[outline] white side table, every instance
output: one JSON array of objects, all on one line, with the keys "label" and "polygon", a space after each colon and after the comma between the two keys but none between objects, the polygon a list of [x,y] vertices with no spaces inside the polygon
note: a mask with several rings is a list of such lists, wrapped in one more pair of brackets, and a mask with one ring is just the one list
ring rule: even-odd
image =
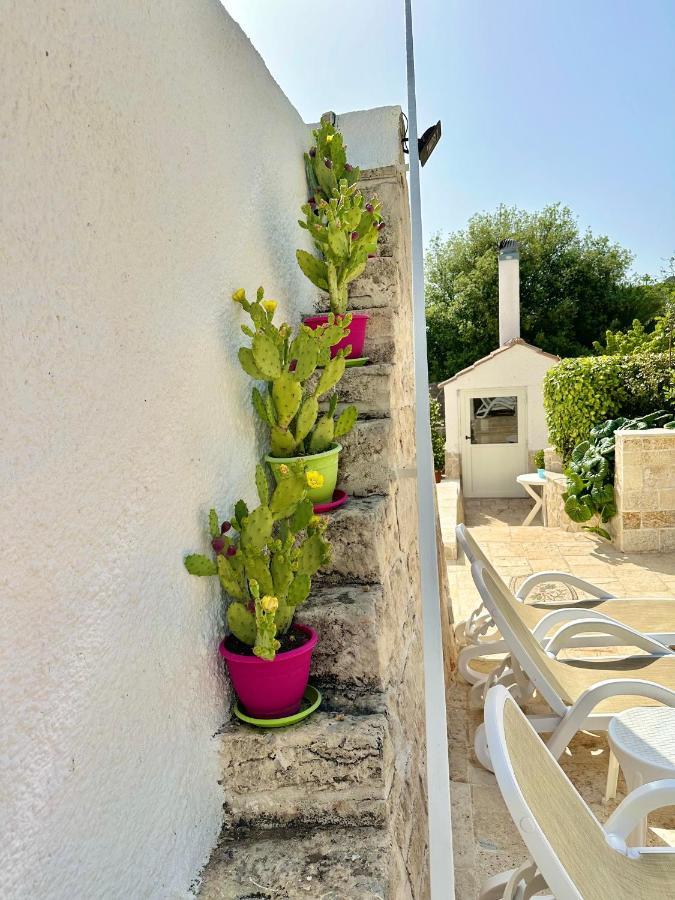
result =
[{"label": "white side table", "polygon": [[[526,491],[534,501],[535,505],[529,513],[523,522],[523,526],[529,526],[537,513],[541,510],[542,514],[542,522],[546,526],[545,515],[545,509],[543,505],[543,495],[545,480],[539,477],[538,473],[529,473],[517,476],[517,482],[522,485]],[[541,494],[535,490],[535,486],[541,488]]]},{"label": "white side table", "polygon": [[[619,765],[623,772],[629,792],[648,782],[675,777],[675,707],[643,707],[629,709],[614,716],[608,730],[610,758],[605,800],[613,799],[616,795]],[[629,843],[634,846],[646,846],[647,824],[645,820],[630,836]]]}]

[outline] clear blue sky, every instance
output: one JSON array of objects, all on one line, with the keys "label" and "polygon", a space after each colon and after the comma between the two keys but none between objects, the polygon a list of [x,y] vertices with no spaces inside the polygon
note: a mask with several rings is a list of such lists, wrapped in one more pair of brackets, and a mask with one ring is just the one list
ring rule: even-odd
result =
[{"label": "clear blue sky", "polygon": [[[675,0],[427,0],[413,0],[415,29],[419,131],[441,118],[444,137],[422,172],[425,237],[463,227],[472,214],[505,203],[532,210],[558,200],[571,207],[582,226],[607,235],[635,252],[634,270],[658,276],[664,259],[675,253]],[[339,112],[388,104],[406,105],[403,0],[342,0],[332,5],[300,0],[222,0],[254,43],[275,78],[306,121],[315,121],[326,108]]]}]

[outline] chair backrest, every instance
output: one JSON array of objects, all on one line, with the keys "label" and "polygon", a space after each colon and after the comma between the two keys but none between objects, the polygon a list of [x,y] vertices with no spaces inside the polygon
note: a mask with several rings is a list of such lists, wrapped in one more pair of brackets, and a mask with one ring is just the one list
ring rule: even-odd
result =
[{"label": "chair backrest", "polygon": [[461,523],[456,526],[456,534],[457,540],[463,552],[470,564],[476,561],[480,561],[488,568],[494,571],[492,565],[478,543],[468,530],[465,524]]},{"label": "chair backrest", "polygon": [[674,894],[675,876],[675,851],[629,857],[610,846],[603,828],[505,688],[499,684],[488,692],[485,705],[485,723],[490,756],[503,798],[533,859],[552,892],[560,900],[662,900]]},{"label": "chair backrest", "polygon": [[471,566],[472,576],[485,606],[489,611],[503,638],[522,669],[546,701],[556,713],[562,715],[574,701],[557,675],[556,670],[561,664],[549,657],[534,636],[523,620],[518,608],[518,603],[501,579],[493,570],[477,559]]}]

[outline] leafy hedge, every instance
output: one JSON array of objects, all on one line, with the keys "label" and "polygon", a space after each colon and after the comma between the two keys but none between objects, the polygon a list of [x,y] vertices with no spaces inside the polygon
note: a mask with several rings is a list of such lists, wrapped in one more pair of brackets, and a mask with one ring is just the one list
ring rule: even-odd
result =
[{"label": "leafy hedge", "polygon": [[669,354],[650,354],[623,356],[607,356],[564,359],[561,363],[548,371],[544,383],[544,400],[549,436],[552,443],[565,460],[569,460],[575,446],[587,439],[592,429],[597,423],[620,416],[633,417],[650,413],[660,409],[675,411],[675,403],[672,392],[673,376]]}]

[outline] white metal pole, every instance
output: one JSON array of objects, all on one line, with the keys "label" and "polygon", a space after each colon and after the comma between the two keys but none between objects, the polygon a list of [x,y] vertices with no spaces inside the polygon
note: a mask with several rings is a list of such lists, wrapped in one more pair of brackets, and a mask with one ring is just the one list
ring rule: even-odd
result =
[{"label": "white metal pole", "polygon": [[431,900],[447,900],[454,897],[454,883],[445,692],[445,676],[442,641],[440,595],[436,540],[433,465],[429,411],[429,394],[424,293],[424,272],[415,80],[411,0],[405,0],[408,104],[408,120],[412,237],[412,272],[416,429],[418,504],[418,524],[423,622],[423,635],[429,836]]}]

